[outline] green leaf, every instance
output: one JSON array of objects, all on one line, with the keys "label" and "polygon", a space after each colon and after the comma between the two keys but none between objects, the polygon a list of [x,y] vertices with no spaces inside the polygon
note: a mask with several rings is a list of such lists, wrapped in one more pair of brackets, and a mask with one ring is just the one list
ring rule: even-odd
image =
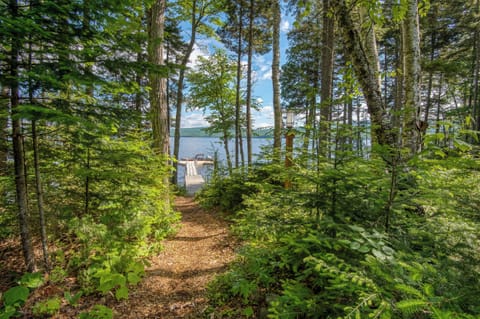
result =
[{"label": "green leaf", "polygon": [[109,308],[105,306],[101,305],[95,305],[91,311],[87,312],[81,313],[79,318],[82,319],[112,319],[113,317],[113,311]]},{"label": "green leaf", "polygon": [[11,288],[5,292],[3,298],[5,306],[6,305],[11,305],[24,304],[27,299],[29,294],[29,290],[27,287],[21,286],[17,286]]},{"label": "green leaf", "polygon": [[371,249],[367,246],[363,245],[359,247],[358,250],[359,252],[364,253],[368,253],[370,250]]},{"label": "green leaf", "polygon": [[127,275],[127,279],[129,283],[134,285],[141,281],[141,277],[137,274],[132,272],[129,272]]},{"label": "green leaf", "polygon": [[388,257],[380,251],[376,249],[372,249],[372,254],[377,258],[381,260],[384,260]]},{"label": "green leaf", "polygon": [[25,273],[21,278],[19,281],[19,284],[26,287],[31,288],[37,288],[43,285],[44,283],[44,279],[42,274],[40,273]]},{"label": "green leaf", "polygon": [[69,292],[68,291],[64,292],[64,297],[67,302],[71,305],[75,306],[78,302],[82,295],[82,292],[80,291],[73,295]]},{"label": "green leaf", "polygon": [[353,241],[355,242],[351,242],[350,247],[351,249],[356,250],[360,250],[358,249],[362,246],[361,245],[359,242]]},{"label": "green leaf", "polygon": [[4,309],[0,311],[0,319],[8,319],[14,316],[17,312],[16,308],[10,305],[6,305]]},{"label": "green leaf", "polygon": [[128,288],[125,286],[121,286],[123,287],[118,288],[115,293],[115,296],[117,300],[126,299],[128,298]]},{"label": "green leaf", "polygon": [[254,315],[254,313],[253,308],[249,306],[250,307],[245,308],[243,311],[243,315],[247,317],[250,317]]}]

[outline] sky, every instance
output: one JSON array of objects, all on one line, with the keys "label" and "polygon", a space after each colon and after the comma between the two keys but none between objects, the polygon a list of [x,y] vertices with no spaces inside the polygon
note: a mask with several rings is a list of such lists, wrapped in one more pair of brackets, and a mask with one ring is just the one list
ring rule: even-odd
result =
[{"label": "sky", "polygon": [[[253,96],[261,106],[258,111],[252,110],[252,121],[253,128],[269,127],[273,127],[273,98],[271,76],[271,69],[272,55],[271,52],[265,55],[255,55],[253,63],[254,74],[253,75],[254,79]],[[181,127],[187,128],[192,127],[206,127],[208,125],[201,111],[183,111]],[[288,46],[287,34],[291,27],[291,18],[286,16],[282,16],[280,46],[281,53],[280,54],[281,64],[285,63],[285,53]],[[205,42],[195,46],[191,56],[191,66],[194,66],[199,56],[204,56],[208,54],[200,48],[204,46],[209,47],[208,42],[214,40],[199,40]],[[247,63],[246,58],[242,63]]]}]

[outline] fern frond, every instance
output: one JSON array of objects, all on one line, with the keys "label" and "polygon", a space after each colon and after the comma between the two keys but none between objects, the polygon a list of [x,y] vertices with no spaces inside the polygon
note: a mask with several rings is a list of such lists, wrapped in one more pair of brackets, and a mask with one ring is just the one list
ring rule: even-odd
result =
[{"label": "fern frond", "polygon": [[394,286],[396,289],[405,294],[411,296],[416,296],[423,299],[424,297],[423,293],[419,290],[414,287],[404,284],[398,284]]},{"label": "fern frond", "polygon": [[426,301],[418,299],[405,299],[407,300],[403,300],[396,303],[396,307],[404,314],[408,316],[420,311],[425,308],[428,304]]}]

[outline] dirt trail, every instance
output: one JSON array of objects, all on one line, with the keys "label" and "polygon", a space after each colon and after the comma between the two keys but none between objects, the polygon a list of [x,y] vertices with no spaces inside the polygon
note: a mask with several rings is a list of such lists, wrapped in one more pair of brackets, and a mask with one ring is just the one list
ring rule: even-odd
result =
[{"label": "dirt trail", "polygon": [[[203,211],[191,197],[177,197],[175,201],[176,210],[182,213],[181,225],[175,237],[163,241],[164,249],[160,254],[149,259],[151,264],[146,270],[146,275],[138,285],[129,288],[129,299],[121,301],[117,301],[112,294],[102,295],[91,295],[82,297],[77,307],[72,307],[63,302],[64,307],[51,318],[58,319],[78,318],[79,312],[86,311],[96,304],[106,305],[114,311],[114,318],[123,319],[141,319],[204,318],[207,305],[206,287],[215,275],[224,271],[229,263],[234,259],[235,240],[228,234],[228,225],[217,213]],[[14,284],[15,279],[23,271],[20,244],[19,239],[0,242],[0,292],[4,291]],[[26,306],[23,318],[32,318],[31,307],[36,300],[45,300],[50,297],[56,296],[63,297],[63,287],[48,284],[34,291]],[[40,256],[39,243],[35,252]]]},{"label": "dirt trail", "polygon": [[146,278],[136,287],[131,289],[128,300],[118,303],[113,306],[117,318],[202,318],[207,307],[206,290],[207,283],[218,273],[223,272],[230,261],[234,258],[234,244],[228,233],[228,225],[219,217],[204,211],[189,197],[177,197],[175,203],[176,209],[182,213],[182,226],[175,237],[165,241],[163,252],[151,259],[151,265],[146,271]]}]

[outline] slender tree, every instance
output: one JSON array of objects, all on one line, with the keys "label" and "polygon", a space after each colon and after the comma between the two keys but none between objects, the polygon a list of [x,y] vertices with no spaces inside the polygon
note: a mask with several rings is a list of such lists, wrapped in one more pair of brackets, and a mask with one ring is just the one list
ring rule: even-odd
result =
[{"label": "slender tree", "polygon": [[[362,88],[368,108],[372,123],[373,135],[374,141],[378,144],[392,148],[396,145],[397,136],[392,127],[389,114],[386,108],[381,90],[379,58],[377,50],[376,38],[373,26],[366,13],[364,8],[360,7],[350,7],[345,0],[334,0],[331,5],[336,8],[336,15],[343,34],[343,40],[344,50],[352,61],[355,72],[359,83]],[[391,157],[387,156],[387,161],[392,161]]]},{"label": "slender tree", "polygon": [[[10,55],[10,105],[11,111],[12,133],[13,152],[15,173],[15,179],[18,214],[23,255],[27,271],[32,272],[35,270],[36,266],[32,247],[31,236],[28,224],[28,195],[25,166],[26,167],[25,157],[24,140],[22,129],[22,123],[21,119],[18,115],[18,109],[20,105],[19,100],[19,90],[20,90],[18,78],[19,74],[19,53],[22,48],[21,35],[18,31],[14,30],[12,32]],[[17,0],[10,0],[8,8],[12,20],[19,19],[18,5]]]},{"label": "slender tree", "polygon": [[218,50],[211,56],[207,58],[201,56],[196,70],[187,76],[191,85],[189,97],[191,107],[203,110],[205,112],[210,111],[206,118],[210,125],[208,131],[212,133],[220,133],[226,156],[227,164],[230,174],[233,167],[230,154],[229,141],[235,122],[235,90],[236,64],[228,58],[224,51]]},{"label": "slender tree", "polygon": [[272,65],[272,75],[273,97],[274,123],[274,139],[273,143],[275,160],[278,160],[280,155],[281,143],[282,121],[282,114],[280,98],[280,34],[281,12],[280,0],[272,0],[272,25],[273,29],[272,36],[272,48],[273,52]]},{"label": "slender tree", "polygon": [[403,135],[404,144],[413,155],[418,151],[420,138],[420,124],[419,120],[420,110],[420,78],[421,74],[420,57],[420,38],[419,23],[418,6],[416,0],[409,0],[407,3],[406,14],[403,20],[402,27],[402,41],[403,39],[402,52],[403,70],[404,98],[402,115],[404,116]]},{"label": "slender tree", "polygon": [[[184,94],[184,82],[188,64],[199,34],[200,33],[209,35],[213,35],[213,31],[209,23],[214,21],[222,6],[222,1],[210,0],[194,0],[192,1],[179,1],[177,7],[180,12],[180,19],[188,21],[190,27],[189,34],[189,40],[180,63],[179,73],[177,83],[177,92],[175,104],[176,109],[175,120],[174,142],[173,153],[174,158],[178,160],[180,145],[180,132]],[[177,184],[177,173],[175,173],[173,177],[173,182]],[[174,165],[175,172],[177,172],[178,164],[175,160]]]},{"label": "slender tree", "polygon": [[333,78],[334,62],[334,32],[334,24],[332,0],[323,0],[322,22],[322,39],[321,72],[321,93],[320,122],[319,144],[320,148],[320,153],[325,156],[328,156],[329,124],[331,119],[332,105]]}]

